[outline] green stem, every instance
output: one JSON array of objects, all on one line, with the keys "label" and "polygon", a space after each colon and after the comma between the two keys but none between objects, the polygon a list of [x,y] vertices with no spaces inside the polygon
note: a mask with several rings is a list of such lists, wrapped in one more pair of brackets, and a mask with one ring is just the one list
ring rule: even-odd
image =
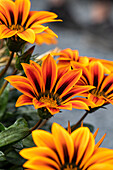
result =
[{"label": "green stem", "polygon": [[0,78],[5,74],[9,67],[13,58],[14,54],[14,52],[11,52],[11,55],[9,60],[7,64],[4,69],[0,72]]},{"label": "green stem", "polygon": [[[4,90],[9,82],[7,81],[5,81],[5,82],[1,88],[0,91],[0,96],[1,96]],[[13,73],[12,74],[12,75],[16,74],[17,70],[16,68]]]},{"label": "green stem", "polygon": [[77,127],[84,119],[88,114],[90,112],[86,111],[85,113],[78,122],[74,125],[73,125],[71,129],[72,131],[76,129]]}]

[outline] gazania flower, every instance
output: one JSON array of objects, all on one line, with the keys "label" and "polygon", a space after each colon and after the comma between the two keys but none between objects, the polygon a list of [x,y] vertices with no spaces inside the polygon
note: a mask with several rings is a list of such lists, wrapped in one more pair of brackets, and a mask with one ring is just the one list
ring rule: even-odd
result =
[{"label": "gazania flower", "polygon": [[87,93],[87,92],[81,95],[87,96],[89,100],[93,101],[97,106],[102,106],[102,105],[110,103],[113,104],[113,73],[112,73],[108,75],[105,74],[104,68],[102,64],[98,61],[97,62],[93,62],[90,64],[88,69],[86,68],[83,69],[82,75],[80,79],[77,83],[79,85],[83,85],[81,86],[86,85],[84,86],[89,85],[95,86],[95,88],[91,90]]},{"label": "gazania flower", "polygon": [[11,0],[0,0],[0,39],[14,37],[12,38],[16,41],[17,40],[19,41],[20,39],[30,43],[34,43],[37,34],[43,32],[47,27],[40,25],[49,22],[59,21],[57,19],[56,21],[57,15],[51,12],[43,11],[30,11],[30,7],[31,5],[30,0],[15,0],[15,2],[14,2]]},{"label": "gazania flower", "polygon": [[83,56],[79,56],[79,54],[78,50],[72,50],[69,48],[62,50],[59,52],[55,54],[55,55],[59,56],[57,60],[58,60],[58,65],[59,67],[68,66],[70,65],[70,68],[73,64],[76,68],[88,67],[91,62],[94,61],[99,61],[103,64],[106,74],[110,74],[108,73],[113,72],[113,61],[103,60],[105,59],[99,59],[91,57]]},{"label": "gazania flower", "polygon": [[41,33],[36,35],[35,42],[36,43],[39,45],[42,45],[44,43],[48,45],[53,44],[57,44],[57,38],[56,40],[57,35],[50,29],[48,28]]},{"label": "gazania flower", "polygon": [[70,134],[62,127],[58,124],[57,123],[53,123],[52,128],[52,133],[47,132],[43,130],[36,130],[32,132],[32,136],[34,141],[36,145],[36,147],[35,147],[24,149],[20,151],[20,155],[26,159],[28,159],[22,167],[27,168],[31,170],[41,170],[39,169],[46,170],[109,170],[113,170],[113,150],[112,150],[105,148],[101,148],[99,147],[103,140],[105,136],[103,136],[101,140],[95,145],[95,134],[93,135],[87,127],[81,127],[74,131]]},{"label": "gazania flower", "polygon": [[84,86],[78,87],[80,86],[74,87],[74,86],[77,82],[82,74],[82,70],[71,70],[67,71],[66,69],[61,70],[57,68],[57,65],[55,61],[51,55],[48,55],[46,59],[43,62],[41,67],[36,63],[32,61],[28,64],[23,63],[22,65],[24,70],[27,77],[19,76],[10,76],[6,78],[11,84],[13,86],[24,94],[19,97],[16,103],[17,107],[25,105],[34,105],[35,109],[42,108],[47,108],[47,109],[52,115],[59,112],[61,108],[62,109],[66,109],[71,110],[72,108],[87,109],[88,109],[88,105],[89,101],[81,98],[82,99],[78,98],[70,99],[73,97],[93,88],[95,87],[90,86]]}]

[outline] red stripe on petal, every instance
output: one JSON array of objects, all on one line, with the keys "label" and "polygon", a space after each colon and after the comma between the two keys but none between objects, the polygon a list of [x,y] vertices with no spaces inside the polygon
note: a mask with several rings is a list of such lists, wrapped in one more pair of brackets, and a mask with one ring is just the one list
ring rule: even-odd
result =
[{"label": "red stripe on petal", "polygon": [[18,22],[17,23],[23,26],[28,16],[30,10],[30,6],[31,6],[30,0],[16,0],[15,2],[17,13],[18,18]]},{"label": "red stripe on petal", "polygon": [[11,30],[7,27],[4,25],[0,25],[0,39],[8,38],[13,36],[18,32],[15,30]]},{"label": "red stripe on petal", "polygon": [[51,92],[55,84],[57,77],[57,66],[55,61],[51,55],[47,55],[49,56],[43,61],[42,66],[42,72],[45,86],[45,90],[50,90],[50,92]]}]

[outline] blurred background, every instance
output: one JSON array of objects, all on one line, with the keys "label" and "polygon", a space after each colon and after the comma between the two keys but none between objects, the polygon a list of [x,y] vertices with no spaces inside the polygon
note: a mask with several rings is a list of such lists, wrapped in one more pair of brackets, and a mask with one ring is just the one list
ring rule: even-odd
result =
[{"label": "blurred background", "polygon": [[[32,5],[31,10],[45,10],[54,12],[58,14],[59,18],[65,22],[59,23],[53,23],[48,25],[58,36],[58,44],[49,46],[45,45],[35,47],[35,53],[41,54],[47,51],[56,47],[56,46],[62,49],[68,48],[80,50],[79,51],[80,56],[84,56],[100,58],[111,60],[113,60],[113,4],[112,0],[31,0]],[[101,147],[108,147],[113,149],[113,107],[111,104],[107,106],[107,109],[100,109],[92,114],[88,115],[83,122],[92,124],[94,127],[94,132],[98,128],[100,129],[97,137],[96,142],[106,133],[107,133],[106,137]],[[62,111],[62,113],[57,114],[52,118],[51,118],[50,122],[57,122],[67,128],[68,119],[73,125],[81,118],[85,111],[73,109],[73,111]]]}]

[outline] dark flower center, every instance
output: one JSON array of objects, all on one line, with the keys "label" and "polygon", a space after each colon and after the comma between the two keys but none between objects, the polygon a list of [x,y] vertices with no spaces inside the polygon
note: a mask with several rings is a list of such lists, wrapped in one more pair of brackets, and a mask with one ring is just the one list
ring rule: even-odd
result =
[{"label": "dark flower center", "polygon": [[17,30],[19,32],[23,32],[25,30],[23,26],[16,24],[18,25],[12,25],[8,27],[12,30]]},{"label": "dark flower center", "polygon": [[60,99],[58,94],[54,94],[49,92],[49,91],[44,92],[46,93],[40,93],[38,98],[39,102],[46,103],[48,103],[49,107],[54,107],[54,108],[60,105],[61,105],[61,99]]},{"label": "dark flower center", "polygon": [[100,92],[100,91],[96,89],[92,89],[94,90],[91,90],[91,94],[95,96],[95,97],[99,97],[102,96],[106,97],[105,94],[105,92],[103,91]]},{"label": "dark flower center", "polygon": [[62,169],[61,167],[61,170],[80,170],[82,169],[78,169],[80,168],[76,166],[71,164],[67,164],[69,165],[65,165]]}]

